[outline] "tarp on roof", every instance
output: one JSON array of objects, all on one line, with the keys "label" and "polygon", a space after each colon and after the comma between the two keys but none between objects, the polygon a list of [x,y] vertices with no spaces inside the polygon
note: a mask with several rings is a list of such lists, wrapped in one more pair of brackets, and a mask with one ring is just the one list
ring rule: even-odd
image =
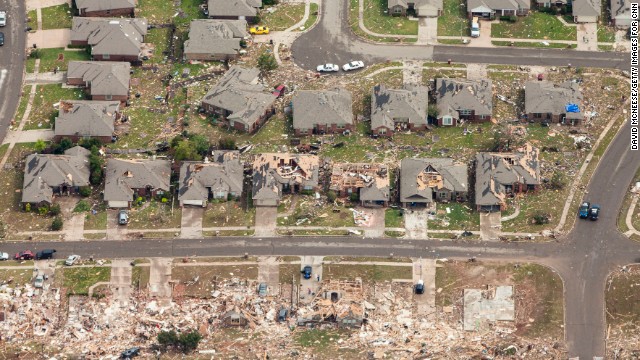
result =
[{"label": "tarp on roof", "polygon": [[565,108],[567,112],[576,113],[580,112],[578,105],[574,104],[567,104]]}]

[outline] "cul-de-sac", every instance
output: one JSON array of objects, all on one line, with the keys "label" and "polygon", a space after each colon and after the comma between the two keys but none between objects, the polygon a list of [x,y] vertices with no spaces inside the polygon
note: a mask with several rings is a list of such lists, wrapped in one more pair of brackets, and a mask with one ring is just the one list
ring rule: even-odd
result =
[{"label": "cul-de-sac", "polygon": [[640,359],[640,153],[633,150],[634,110],[632,55],[637,49],[637,4],[623,0],[0,0],[0,359],[364,359]]}]

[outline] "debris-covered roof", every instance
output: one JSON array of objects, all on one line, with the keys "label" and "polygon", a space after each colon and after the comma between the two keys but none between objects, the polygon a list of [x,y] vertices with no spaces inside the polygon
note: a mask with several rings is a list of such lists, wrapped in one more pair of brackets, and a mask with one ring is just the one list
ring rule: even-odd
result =
[{"label": "debris-covered roof", "polygon": [[389,190],[390,186],[388,168],[386,164],[370,163],[337,163],[333,165],[330,183],[330,189],[336,191],[342,191],[355,188],[359,189],[359,199],[362,201],[389,201]]},{"label": "debris-covered roof", "polygon": [[97,95],[127,96],[129,90],[131,65],[127,62],[110,62],[88,61],[70,61],[68,65],[67,78],[80,78],[91,87],[91,95]]},{"label": "debris-covered roof", "polygon": [[92,54],[124,55],[133,56],[139,56],[144,37],[147,33],[147,20],[140,18],[133,19],[121,18],[103,18],[81,17],[74,17],[72,21],[72,26],[70,38],[71,41],[87,41],[91,48]]},{"label": "debris-covered roof", "polygon": [[243,185],[243,167],[240,161],[238,151],[215,151],[211,159],[204,162],[195,162],[187,161],[183,162],[180,169],[179,188],[179,200],[198,200],[207,201],[209,197],[209,192],[216,193],[220,192],[241,194]]},{"label": "debris-covered roof", "polygon": [[445,189],[454,192],[468,192],[468,186],[467,165],[456,163],[453,159],[447,158],[406,158],[401,161],[400,174],[400,202],[404,203],[408,202],[427,203],[433,201],[432,195],[434,191]]},{"label": "debris-covered roof", "polygon": [[[583,97],[578,85],[579,84],[568,81],[558,84],[548,81],[528,81],[525,85],[525,113],[551,113],[555,115],[564,114],[573,119],[579,119],[583,118],[583,111],[581,110]],[[566,107],[571,104],[576,104],[580,110],[579,112],[567,112]]]},{"label": "debris-covered roof", "polygon": [[311,129],[318,125],[348,125],[353,124],[352,99],[351,93],[345,89],[341,88],[336,88],[329,90],[302,90],[297,92],[293,99],[293,125],[294,129]]},{"label": "debris-covered roof", "polygon": [[110,10],[125,9],[130,8],[135,8],[136,4],[136,0],[75,0],[75,4],[78,9],[87,12],[101,11]]},{"label": "debris-covered roof", "polygon": [[250,35],[246,32],[247,22],[244,20],[220,20],[199,19],[191,21],[189,32],[189,39],[184,42],[184,54],[208,54],[215,55],[219,54],[234,55],[241,49],[240,44],[240,40]]},{"label": "debris-covered roof", "polygon": [[252,192],[254,200],[279,200],[280,198],[283,185],[287,184],[291,186],[298,185],[302,188],[307,187],[314,188],[318,186],[319,160],[318,156],[312,155],[281,153],[264,153],[256,156],[253,162],[253,188]]},{"label": "debris-covered roof", "polygon": [[477,80],[438,78],[436,81],[436,87],[434,92],[437,103],[438,113],[439,118],[445,115],[449,115],[456,119],[460,117],[458,110],[473,110],[476,115],[480,115],[491,116],[493,107],[492,104],[492,85],[491,81],[487,79]]},{"label": "debris-covered roof", "polygon": [[209,16],[216,17],[231,16],[238,17],[245,16],[252,17],[257,15],[258,9],[262,7],[262,0],[208,0],[208,8]]},{"label": "debris-covered roof", "polygon": [[394,120],[401,119],[411,124],[419,125],[426,125],[427,120],[428,98],[428,91],[427,87],[421,86],[407,86],[403,89],[387,89],[383,84],[374,86],[371,101],[371,128],[374,129],[383,126],[390,129],[394,129]]},{"label": "debris-covered roof", "polygon": [[169,160],[140,160],[116,159],[112,158],[107,160],[105,176],[105,180],[104,201],[133,201],[134,189],[148,188],[169,191],[171,170]]},{"label": "debris-covered roof", "polygon": [[57,136],[92,136],[99,137],[112,136],[114,129],[114,123],[120,105],[120,101],[60,101],[59,114],[55,120],[54,134]]}]

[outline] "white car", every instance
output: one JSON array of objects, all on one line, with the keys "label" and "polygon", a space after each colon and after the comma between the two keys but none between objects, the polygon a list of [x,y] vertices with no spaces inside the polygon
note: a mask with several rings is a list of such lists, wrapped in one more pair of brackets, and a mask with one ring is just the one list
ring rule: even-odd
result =
[{"label": "white car", "polygon": [[361,61],[352,61],[344,65],[343,66],[343,70],[346,71],[354,70],[362,68],[364,68],[364,63]]},{"label": "white car", "polygon": [[330,63],[326,64],[317,66],[317,72],[338,72],[339,70],[339,66],[335,64],[331,64]]},{"label": "white car", "polygon": [[42,288],[44,284],[44,275],[40,274],[38,275],[37,275],[34,281],[34,287],[37,288]]},{"label": "white car", "polygon": [[70,266],[74,265],[74,263],[80,259],[80,256],[78,255],[71,255],[65,260],[65,264],[66,266]]},{"label": "white car", "polygon": [[0,252],[0,261],[7,260],[9,259],[9,254],[5,252]]},{"label": "white car", "polygon": [[0,11],[0,27],[2,27],[6,26],[7,15],[5,11]]}]

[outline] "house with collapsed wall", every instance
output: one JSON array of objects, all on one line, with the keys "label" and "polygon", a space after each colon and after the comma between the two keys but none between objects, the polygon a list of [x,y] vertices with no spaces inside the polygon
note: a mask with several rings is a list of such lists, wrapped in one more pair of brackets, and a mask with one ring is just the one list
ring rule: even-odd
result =
[{"label": "house with collapsed wall", "polygon": [[335,192],[338,196],[343,197],[351,196],[353,194],[358,194],[358,198],[362,206],[387,206],[389,201],[390,184],[388,166],[384,164],[372,163],[337,163],[333,165],[332,170],[329,189]]},{"label": "house with collapsed wall", "polygon": [[207,93],[201,101],[201,106],[207,113],[220,116],[222,121],[227,121],[230,128],[250,133],[256,132],[275,112],[274,104],[276,97],[262,85],[258,83],[260,71],[255,68],[246,68],[238,66],[232,66],[225,74]]},{"label": "house with collapsed wall", "polygon": [[435,85],[432,95],[436,101],[438,113],[437,122],[438,126],[456,126],[464,122],[482,123],[491,121],[493,108],[492,103],[493,99],[492,86],[491,80],[485,79],[477,80],[438,78]]},{"label": "house with collapsed wall", "polygon": [[129,208],[136,197],[153,197],[163,195],[168,192],[170,197],[170,187],[171,165],[170,161],[166,160],[144,159],[118,159],[112,158],[107,160],[105,172],[105,179],[104,200],[110,208]]},{"label": "house with collapsed wall", "polygon": [[387,5],[388,9],[388,14],[395,16],[406,16],[409,11],[409,13],[413,12],[418,17],[437,17],[442,15],[443,9],[443,0],[389,0]]},{"label": "house with collapsed wall", "polygon": [[453,159],[447,158],[406,158],[401,161],[400,172],[400,201],[404,207],[424,206],[430,207],[437,201],[466,201],[468,196],[468,165],[456,163]]},{"label": "house with collapsed wall", "polygon": [[258,19],[258,12],[262,5],[262,0],[207,0],[207,11],[209,18],[219,19],[245,20],[248,22],[255,23]]},{"label": "house with collapsed wall", "polygon": [[371,129],[373,135],[391,137],[395,131],[423,131],[427,129],[427,122],[428,100],[429,97],[428,88],[423,86],[406,86],[402,89],[387,89],[383,84],[374,86],[371,101]]},{"label": "house with collapsed wall", "polygon": [[525,112],[528,120],[545,123],[557,123],[571,125],[581,125],[585,115],[581,109],[583,98],[582,94],[577,83],[570,81],[566,81],[558,84],[548,81],[528,81],[525,85]]},{"label": "house with collapsed wall", "polygon": [[237,59],[239,57],[241,49],[241,41],[250,36],[246,29],[248,23],[244,20],[221,20],[197,19],[190,23],[188,39],[184,43],[184,49],[183,56],[185,60],[211,61],[212,60],[225,61]]},{"label": "house with collapsed wall", "polygon": [[297,312],[298,316],[297,321],[298,326],[307,326],[315,324],[332,323],[336,324],[340,328],[360,328],[365,320],[364,298],[361,278],[356,278],[352,281],[342,280],[323,280],[310,306],[299,308]]},{"label": "house with collapsed wall", "polygon": [[318,157],[314,155],[295,154],[285,153],[263,153],[255,156],[252,163],[253,176],[252,193],[252,197],[254,205],[259,206],[277,206],[283,194],[292,193],[310,192],[318,189],[319,185],[319,173],[320,161]]},{"label": "house with collapsed wall", "polygon": [[67,85],[80,86],[84,87],[89,97],[93,100],[97,100],[110,101],[115,100],[120,101],[123,105],[128,99],[129,95],[131,64],[127,62],[109,62],[87,61],[70,61],[68,65],[67,77]]},{"label": "house with collapsed wall", "polygon": [[134,13],[136,5],[136,0],[74,0],[79,16],[86,17],[99,17],[134,16]]},{"label": "house with collapsed wall", "polygon": [[90,151],[79,146],[76,146],[65,151],[64,155],[46,154],[32,154],[27,157],[25,163],[23,184],[21,202],[33,204],[52,204],[56,196],[78,194],[80,187],[89,186],[90,171],[88,158]]},{"label": "house with collapsed wall", "polygon": [[243,183],[243,166],[240,160],[239,151],[214,151],[211,158],[205,157],[205,161],[187,161],[183,162],[180,168],[178,199],[181,206],[190,205],[206,207],[209,199],[234,199],[238,198],[242,195]]},{"label": "house with collapsed wall", "polygon": [[296,136],[306,136],[314,134],[320,135],[342,133],[354,130],[354,121],[352,107],[352,97],[350,92],[342,88],[336,88],[329,90],[298,90],[292,101],[293,113],[293,128]]},{"label": "house with collapsed wall", "polygon": [[70,36],[70,44],[77,46],[89,46],[92,60],[101,61],[118,61],[137,62],[142,60],[148,50],[144,44],[144,38],[147,33],[147,20],[140,18],[133,19],[121,18],[98,18],[74,17],[72,20],[72,26]]},{"label": "house with collapsed wall", "polygon": [[65,137],[70,139],[75,143],[81,139],[90,138],[97,139],[103,143],[109,143],[113,140],[114,124],[120,117],[120,101],[61,101],[59,105],[59,115],[55,118],[54,135],[54,140],[59,141]]},{"label": "house with collapsed wall", "polygon": [[477,153],[475,159],[475,203],[478,211],[504,211],[507,207],[507,198],[525,193],[538,191],[541,183],[540,178],[539,150],[527,143],[523,148],[511,153]]}]

